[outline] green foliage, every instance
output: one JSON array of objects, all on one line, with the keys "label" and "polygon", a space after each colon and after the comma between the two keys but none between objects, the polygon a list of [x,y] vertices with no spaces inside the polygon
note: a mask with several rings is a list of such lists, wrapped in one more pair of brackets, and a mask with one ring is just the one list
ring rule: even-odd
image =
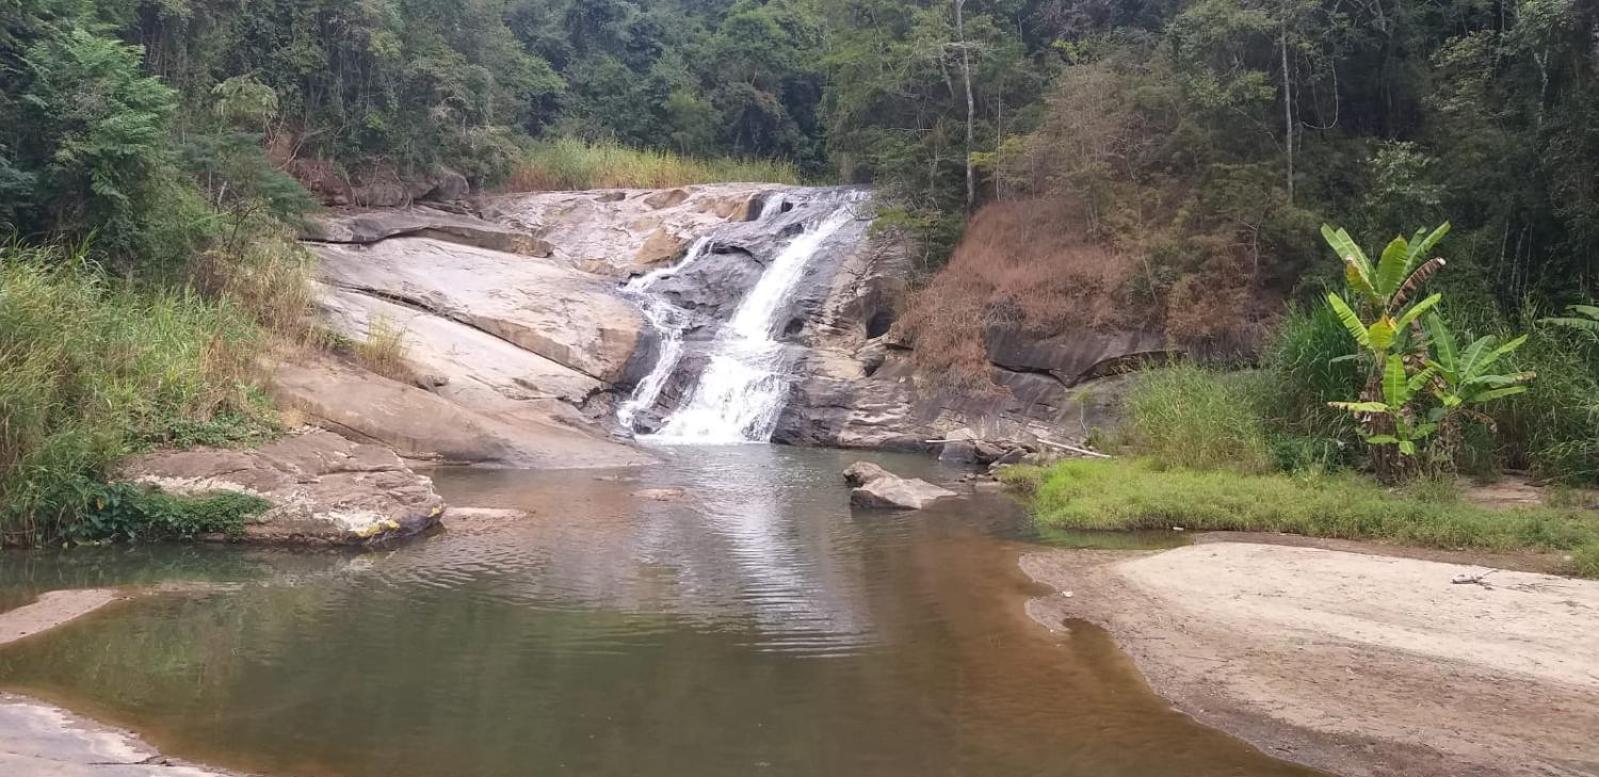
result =
[{"label": "green foliage", "polygon": [[268,501],[252,495],[236,492],[220,492],[193,497],[180,497],[147,487],[124,483],[105,485],[96,483],[88,486],[81,498],[86,506],[80,519],[66,529],[64,539],[75,542],[136,541],[171,539],[191,539],[204,534],[239,534],[249,519],[259,515],[272,507]]},{"label": "green foliage", "polygon": [[1138,451],[1164,467],[1233,469],[1248,472],[1264,472],[1272,467],[1271,448],[1262,411],[1264,401],[1262,376],[1256,373],[1223,373],[1187,364],[1154,370],[1142,375],[1127,400],[1129,434]]},{"label": "green foliage", "polygon": [[1281,532],[1324,537],[1389,540],[1434,547],[1497,550],[1530,549],[1560,551],[1580,550],[1573,572],[1594,575],[1593,548],[1599,544],[1599,514],[1574,510],[1547,509],[1491,510],[1426,494],[1417,495],[1385,489],[1352,475],[1334,476],[1251,475],[1224,471],[1161,470],[1142,462],[1072,460],[1057,465],[1044,475],[1033,499],[1038,521],[1045,526],[1091,530],[1171,529]]},{"label": "green foliage", "polygon": [[262,335],[249,314],[228,302],[208,302],[192,292],[143,288],[114,281],[81,266],[84,258],[61,249],[28,249],[0,248],[0,507],[0,538],[10,542],[48,539],[69,533],[98,494],[97,485],[121,456],[152,445],[197,442],[252,442],[272,433],[275,421],[266,402],[251,380]]},{"label": "green foliage", "polygon": [[[1394,238],[1374,264],[1345,230],[1324,226],[1321,233],[1344,264],[1348,293],[1360,301],[1359,313],[1338,293],[1328,293],[1327,303],[1361,351],[1357,355],[1370,374],[1358,401],[1332,401],[1329,406],[1350,412],[1361,420],[1364,440],[1372,446],[1393,446],[1403,458],[1417,457],[1426,438],[1441,432],[1443,457],[1450,460],[1459,444],[1459,415],[1476,412],[1473,406],[1524,393],[1535,373],[1498,374],[1488,371],[1502,358],[1526,344],[1526,335],[1501,343],[1492,335],[1481,337],[1461,351],[1450,328],[1435,310],[1443,298],[1440,293],[1415,301],[1427,279],[1444,267],[1444,259],[1427,257],[1449,230],[1447,223],[1431,232],[1418,231],[1413,239]],[[1404,473],[1403,461],[1379,454],[1375,458],[1379,476],[1392,481]]]}]

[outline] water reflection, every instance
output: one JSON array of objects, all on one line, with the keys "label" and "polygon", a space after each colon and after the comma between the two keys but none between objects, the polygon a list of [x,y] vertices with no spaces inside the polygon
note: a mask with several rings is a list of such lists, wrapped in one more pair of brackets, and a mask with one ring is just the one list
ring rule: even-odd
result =
[{"label": "water reflection", "polygon": [[[854,775],[901,777],[1054,775],[1092,777],[1304,775],[1178,715],[1149,693],[1107,639],[1092,628],[1054,637],[1025,619],[1021,606],[1031,587],[1014,565],[1018,515],[1004,500],[961,502],[918,514],[851,513],[837,474],[854,455],[758,447],[680,450],[660,466],[633,473],[443,472],[437,482],[452,502],[533,510],[529,521],[466,524],[424,541],[358,559],[232,552],[223,568],[258,580],[234,591],[144,598],[0,653],[0,685],[44,695],[147,733],[156,744],[177,754],[278,777],[521,777],[550,774],[694,777]],[[28,556],[36,573],[79,563]],[[910,475],[933,464],[904,458],[887,464]],[[174,557],[168,571],[212,564]],[[681,489],[682,494],[634,495],[647,489]]]}]

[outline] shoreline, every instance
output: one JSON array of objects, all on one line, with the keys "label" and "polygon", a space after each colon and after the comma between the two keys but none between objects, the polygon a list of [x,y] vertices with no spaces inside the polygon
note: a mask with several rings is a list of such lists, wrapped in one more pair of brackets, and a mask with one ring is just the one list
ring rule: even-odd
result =
[{"label": "shoreline", "polygon": [[1456,574],[1481,574],[1485,567],[1414,558],[1403,550],[1347,543],[1236,534],[1197,538],[1197,544],[1168,551],[1046,550],[1023,554],[1018,563],[1029,577],[1057,593],[1028,601],[1027,613],[1045,628],[1069,630],[1073,621],[1087,621],[1107,630],[1154,690],[1181,712],[1278,758],[1347,777],[1468,777],[1496,775],[1583,775],[1599,773],[1599,746],[1590,735],[1599,728],[1599,649],[1599,583],[1523,572],[1497,571],[1482,584],[1453,584]]},{"label": "shoreline", "polygon": [[[162,755],[134,732],[105,724],[56,705],[19,694],[0,691],[0,774],[43,777],[240,777],[237,773],[202,767]],[[70,589],[41,593],[34,602],[0,613],[0,647],[36,636],[132,597],[125,592],[109,589]]]}]

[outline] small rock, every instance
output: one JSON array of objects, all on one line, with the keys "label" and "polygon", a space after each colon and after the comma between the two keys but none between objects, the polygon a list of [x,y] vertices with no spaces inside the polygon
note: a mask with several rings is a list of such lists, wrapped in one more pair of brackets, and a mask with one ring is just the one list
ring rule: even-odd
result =
[{"label": "small rock", "polygon": [[640,499],[663,502],[680,501],[686,496],[686,492],[679,488],[658,488],[654,489],[643,489],[633,492],[632,496]]}]

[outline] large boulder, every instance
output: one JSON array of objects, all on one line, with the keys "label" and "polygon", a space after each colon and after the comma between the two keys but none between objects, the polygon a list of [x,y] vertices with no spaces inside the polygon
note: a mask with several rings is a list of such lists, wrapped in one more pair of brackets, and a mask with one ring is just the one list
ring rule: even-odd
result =
[{"label": "large boulder", "polygon": [[944,489],[922,480],[902,478],[870,462],[858,462],[843,472],[846,482],[854,487],[851,493],[851,504],[857,507],[869,509],[886,509],[919,510],[940,499],[957,496],[955,492]]},{"label": "large boulder", "polygon": [[261,497],[273,505],[268,511],[247,524],[241,537],[244,541],[342,545],[361,544],[416,534],[435,525],[446,507],[428,478],[413,472],[395,453],[381,446],[357,443],[326,431],[317,430],[292,435],[253,450],[200,449],[151,453],[136,457],[123,464],[120,477],[129,481],[157,486],[171,493],[194,496],[225,491],[241,492]]}]

